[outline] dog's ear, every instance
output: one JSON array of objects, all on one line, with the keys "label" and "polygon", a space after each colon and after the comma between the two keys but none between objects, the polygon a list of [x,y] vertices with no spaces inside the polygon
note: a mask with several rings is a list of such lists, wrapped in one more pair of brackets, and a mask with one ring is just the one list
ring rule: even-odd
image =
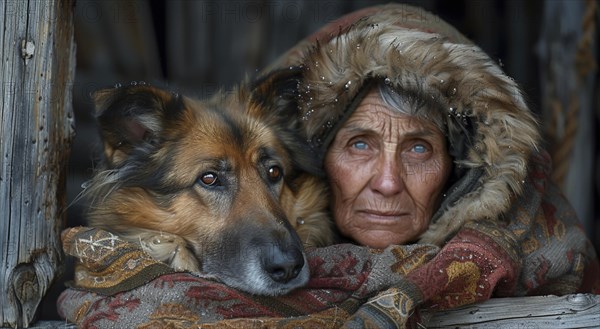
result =
[{"label": "dog's ear", "polygon": [[184,109],[183,99],[176,94],[145,85],[137,85],[96,91],[92,96],[95,103],[97,117],[103,142],[105,159],[109,168],[121,165],[134,149],[141,147],[150,149],[160,143],[162,138],[162,133],[170,120],[174,120],[180,116]]},{"label": "dog's ear", "polygon": [[289,128],[294,129],[298,129],[298,101],[299,83],[302,76],[302,67],[291,67],[288,69],[283,69],[271,72],[255,80],[250,84],[250,88],[253,102],[259,105],[258,108],[264,111],[263,115],[276,118],[278,124],[282,124]]},{"label": "dog's ear", "polygon": [[291,67],[287,69],[283,69],[272,72],[255,80],[251,85],[252,102],[257,105],[253,107],[260,112],[262,116],[268,119],[275,127],[281,140],[288,150],[295,168],[302,172],[307,172],[313,175],[322,176],[323,172],[319,158],[307,141],[299,110],[299,86],[303,73],[303,67]]}]

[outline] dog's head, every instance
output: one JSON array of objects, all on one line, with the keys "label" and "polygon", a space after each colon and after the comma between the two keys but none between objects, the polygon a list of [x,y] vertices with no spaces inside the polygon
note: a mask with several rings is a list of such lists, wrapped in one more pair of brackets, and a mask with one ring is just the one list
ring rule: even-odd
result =
[{"label": "dog's head", "polygon": [[251,293],[273,295],[285,293],[306,283],[308,279],[308,269],[300,240],[288,221],[279,201],[284,190],[292,188],[289,178],[302,171],[315,172],[316,163],[303,139],[295,131],[294,105],[286,90],[289,85],[265,79],[249,87],[241,87],[233,93],[216,95],[207,101],[199,101],[145,85],[130,86],[99,91],[94,96],[103,144],[104,163],[90,182],[87,193],[92,199],[89,215],[90,224],[104,228],[133,240],[138,232],[150,231],[170,233],[184,238],[188,247],[199,260],[201,271],[218,278],[227,284]]}]

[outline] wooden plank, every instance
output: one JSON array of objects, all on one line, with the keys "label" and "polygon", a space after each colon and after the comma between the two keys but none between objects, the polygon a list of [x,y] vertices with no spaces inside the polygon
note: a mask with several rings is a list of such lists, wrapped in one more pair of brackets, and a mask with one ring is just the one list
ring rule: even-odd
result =
[{"label": "wooden plank", "polygon": [[63,258],[59,235],[64,221],[66,165],[74,129],[71,92],[74,75],[73,5],[72,1],[29,1],[4,1],[0,7],[0,19],[3,23],[4,32],[0,40],[0,76],[2,81],[0,103],[0,252],[3,266],[0,272],[0,326],[27,327],[34,320],[39,302],[58,275]]},{"label": "wooden plank", "polygon": [[421,312],[425,327],[430,328],[548,328],[556,329],[571,328],[600,328],[600,295],[586,294],[574,294],[559,297],[555,296],[496,298],[480,303],[446,311],[433,312],[425,310]]}]

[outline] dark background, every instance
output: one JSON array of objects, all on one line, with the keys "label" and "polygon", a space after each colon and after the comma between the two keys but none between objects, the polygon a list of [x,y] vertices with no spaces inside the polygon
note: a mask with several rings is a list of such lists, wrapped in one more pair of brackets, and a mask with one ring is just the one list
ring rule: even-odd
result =
[{"label": "dark background", "polygon": [[[323,25],[346,13],[365,7],[391,1],[312,1],[170,1],[160,0],[138,1],[77,1],[75,10],[75,35],[77,46],[77,67],[73,93],[77,134],[73,147],[69,165],[67,226],[85,225],[82,214],[85,204],[75,201],[81,190],[81,184],[89,178],[100,150],[90,97],[91,92],[120,83],[125,84],[135,81],[142,81],[163,86],[198,97],[206,97],[220,88],[227,89],[247,76],[252,76],[297,42]],[[544,8],[553,0],[467,1],[426,0],[402,2],[416,5],[435,13],[455,27],[482,48],[503,67],[505,71],[519,83],[528,98],[530,106],[544,121],[546,116],[543,107],[544,66],[540,64],[539,43],[544,20]],[[594,106],[583,110],[591,127],[582,138],[592,144],[591,172],[578,175],[565,185],[575,191],[568,197],[585,199],[581,210],[577,210],[597,250],[600,250],[600,221],[598,213],[598,156],[596,127],[598,120],[598,102],[594,99]],[[54,303],[56,296],[64,287],[63,281],[57,283],[42,307],[42,317],[47,319],[56,318]],[[585,1],[562,1],[566,7],[585,6]],[[65,281],[72,276],[72,267],[68,265]],[[579,188],[579,179],[588,182],[588,187]]]}]

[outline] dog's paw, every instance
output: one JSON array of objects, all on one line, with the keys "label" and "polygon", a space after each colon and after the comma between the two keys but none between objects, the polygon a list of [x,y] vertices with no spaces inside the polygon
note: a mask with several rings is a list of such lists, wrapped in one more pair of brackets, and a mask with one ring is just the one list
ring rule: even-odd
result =
[{"label": "dog's paw", "polygon": [[199,272],[199,265],[198,261],[192,252],[187,248],[187,244],[184,239],[176,235],[165,233],[158,234],[149,234],[144,236],[140,236],[140,244],[145,252],[154,258],[167,264],[179,271]]},{"label": "dog's paw", "polygon": [[197,259],[192,252],[188,249],[184,247],[178,247],[173,253],[173,255],[170,260],[170,266],[176,269],[181,271],[200,272],[199,264]]}]

